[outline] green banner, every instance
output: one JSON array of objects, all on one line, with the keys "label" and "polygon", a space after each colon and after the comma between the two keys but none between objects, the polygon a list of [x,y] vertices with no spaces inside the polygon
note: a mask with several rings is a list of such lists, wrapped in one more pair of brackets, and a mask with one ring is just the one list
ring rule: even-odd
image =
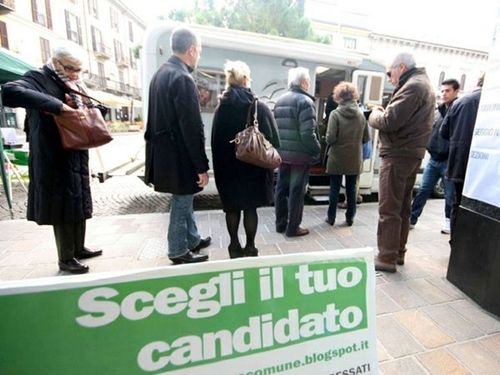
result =
[{"label": "green banner", "polygon": [[375,324],[373,255],[371,248],[327,253],[299,254],[217,262],[177,267],[169,267],[115,274],[102,274],[34,280],[0,286],[0,373],[16,375],[161,374],[212,374],[258,375],[278,373],[297,374],[371,374],[377,373]]}]

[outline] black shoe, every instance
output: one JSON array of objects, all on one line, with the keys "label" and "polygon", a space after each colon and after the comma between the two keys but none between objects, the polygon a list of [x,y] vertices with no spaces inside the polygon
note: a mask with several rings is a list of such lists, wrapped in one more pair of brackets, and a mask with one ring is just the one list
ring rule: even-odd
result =
[{"label": "black shoe", "polygon": [[276,228],[276,232],[281,234],[285,233],[286,229]]},{"label": "black shoe", "polygon": [[88,272],[90,268],[86,265],[78,261],[78,260],[74,258],[72,259],[64,262],[60,261],[58,262],[59,268],[61,271],[65,271],[74,274],[83,274]]},{"label": "black shoe", "polygon": [[193,252],[189,251],[187,253],[179,257],[171,258],[170,256],[169,259],[175,264],[183,264],[194,263],[203,262],[208,260],[208,255],[194,254]]},{"label": "black shoe", "polygon": [[80,252],[75,253],[75,259],[86,259],[96,257],[102,255],[103,251],[101,249],[93,251],[88,248],[84,247]]},{"label": "black shoe", "polygon": [[228,248],[229,255],[231,259],[233,259],[243,257],[245,256],[245,253],[240,244],[235,244],[237,245],[229,245]]},{"label": "black shoe", "polygon": [[245,257],[254,257],[258,256],[258,249],[253,246],[248,246],[247,244],[244,249],[244,253]]},{"label": "black shoe", "polygon": [[326,224],[327,223],[331,226],[333,226],[335,221],[333,220],[331,220],[327,218],[325,220]]},{"label": "black shoe", "polygon": [[352,226],[353,224],[353,220],[346,220],[346,222],[348,226]]},{"label": "black shoe", "polygon": [[197,254],[199,253],[201,249],[208,247],[211,243],[212,240],[210,236],[209,236],[204,239],[201,239],[199,244],[195,247],[194,248],[189,250],[191,252],[195,254]]}]

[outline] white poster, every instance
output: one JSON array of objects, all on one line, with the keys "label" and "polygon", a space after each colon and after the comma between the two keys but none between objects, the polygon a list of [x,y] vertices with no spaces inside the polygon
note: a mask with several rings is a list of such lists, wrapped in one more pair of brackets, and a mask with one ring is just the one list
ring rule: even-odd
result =
[{"label": "white poster", "polygon": [[463,194],[465,196],[500,208],[500,15],[496,22],[492,48],[490,52],[478,113],[472,140]]}]

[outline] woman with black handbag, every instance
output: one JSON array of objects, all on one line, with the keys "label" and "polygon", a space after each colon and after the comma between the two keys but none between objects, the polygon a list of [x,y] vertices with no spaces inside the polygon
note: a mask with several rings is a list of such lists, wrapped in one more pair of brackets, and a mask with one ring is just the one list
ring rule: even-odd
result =
[{"label": "woman with black handbag", "polygon": [[[280,143],[276,124],[273,116],[266,104],[255,100],[255,96],[250,89],[250,69],[246,63],[239,61],[228,61],[224,67],[227,86],[214,113],[211,142],[212,148],[215,180],[226,217],[226,225],[230,236],[229,253],[230,258],[236,258],[246,256],[258,256],[258,251],[255,244],[258,222],[257,208],[272,204],[274,200],[273,188],[274,184],[274,174],[273,169],[262,168],[236,159],[234,140],[237,133],[245,129],[249,115],[253,116],[257,104],[257,118],[260,130],[274,147],[279,147]],[[238,235],[238,230],[241,218],[241,212],[243,212],[243,221],[246,237],[246,246],[242,248]]]}]

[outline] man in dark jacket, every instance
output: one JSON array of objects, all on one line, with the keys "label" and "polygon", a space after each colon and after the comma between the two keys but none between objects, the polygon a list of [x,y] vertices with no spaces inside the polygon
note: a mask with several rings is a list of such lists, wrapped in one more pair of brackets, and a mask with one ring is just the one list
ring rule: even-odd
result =
[{"label": "man in dark jacket", "polygon": [[302,220],[305,190],[309,178],[310,166],[319,162],[320,146],[316,126],[316,112],[314,104],[314,98],[307,92],[310,86],[310,78],[308,68],[294,68],[289,71],[288,84],[290,90],[277,101],[274,110],[274,114],[277,124],[281,142],[281,146],[278,150],[282,158],[282,163],[279,169],[276,188],[275,206],[276,218],[276,232],[285,234],[290,237],[307,235],[310,231],[300,226]]},{"label": "man in dark jacket", "polygon": [[377,234],[378,254],[375,264],[375,270],[390,272],[396,272],[396,262],[401,265],[404,263],[410,220],[412,192],[417,173],[420,167],[430,135],[432,125],[434,121],[435,95],[428,77],[424,68],[417,68],[414,56],[408,52],[402,52],[396,56],[389,68],[387,74],[391,82],[396,86],[391,100],[385,110],[381,107],[374,107],[368,121],[372,127],[379,130],[381,163],[379,171],[379,217]]},{"label": "man in dark jacket", "polygon": [[86,220],[92,217],[92,201],[90,187],[89,158],[88,151],[67,150],[63,148],[54,116],[67,111],[83,106],[82,96],[70,92],[70,88],[83,93],[85,88],[80,78],[83,62],[83,53],[66,46],[58,46],[52,51],[52,56],[42,69],[27,72],[22,79],[5,84],[2,91],[5,106],[26,108],[29,125],[29,176],[30,180],[28,198],[27,219],[41,225],[52,225],[58,252],[60,270],[76,274],[89,272],[89,267],[78,260],[102,255],[102,250],[92,251],[84,246],[86,226]]},{"label": "man in dark jacket", "polygon": [[435,119],[427,149],[431,157],[425,167],[421,183],[417,193],[412,203],[410,222],[411,229],[415,226],[422,212],[427,200],[431,195],[437,182],[441,179],[443,184],[445,197],[445,224],[441,232],[445,234],[450,234],[450,215],[452,206],[454,189],[453,183],[448,180],[445,176],[447,165],[449,146],[449,142],[441,137],[439,133],[441,125],[448,109],[457,97],[459,92],[460,85],[458,81],[454,79],[446,79],[441,85],[442,102],[435,112]]},{"label": "man in dark jacket", "polygon": [[448,180],[454,183],[455,191],[451,214],[451,227],[450,244],[453,239],[453,229],[456,223],[458,211],[461,202],[471,143],[481,96],[484,76],[479,79],[476,89],[456,100],[449,110],[445,118],[441,127],[440,133],[442,137],[450,142],[449,147],[449,154],[448,167],[446,173]]},{"label": "man in dark jacket", "polygon": [[168,258],[177,264],[207,261],[208,256],[198,254],[199,250],[209,245],[212,238],[201,239],[194,218],[193,204],[194,194],[202,190],[208,183],[208,159],[205,152],[205,143],[204,126],[201,118],[199,96],[194,79],[190,74],[197,65],[201,51],[200,37],[188,28],[177,28],[171,34],[171,47],[173,54],[166,63],[162,65],[154,75],[150,84],[147,129],[145,134],[146,146],[146,161],[145,182],[153,184],[155,191],[172,193],[172,197],[168,233]]}]

